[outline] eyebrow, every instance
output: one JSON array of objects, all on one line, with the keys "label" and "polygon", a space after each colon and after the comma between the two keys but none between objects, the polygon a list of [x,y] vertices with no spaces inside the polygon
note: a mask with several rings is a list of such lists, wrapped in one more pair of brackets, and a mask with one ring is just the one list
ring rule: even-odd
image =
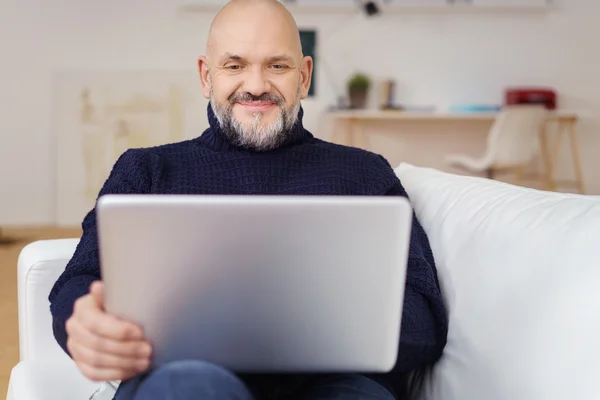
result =
[{"label": "eyebrow", "polygon": [[[276,62],[286,62],[291,63],[293,62],[293,58],[285,55],[276,55],[278,56],[274,56],[267,59],[267,62],[271,63]],[[224,63],[230,61],[245,61],[244,58],[238,55],[230,53],[225,53],[221,59],[221,63]]]},{"label": "eyebrow", "polygon": [[280,55],[278,56],[271,57],[267,60],[270,62],[286,62],[290,63],[294,60],[291,57],[283,55]]},{"label": "eyebrow", "polygon": [[229,53],[225,53],[221,59],[220,61],[223,63],[227,61],[241,61],[243,60],[241,56]]}]

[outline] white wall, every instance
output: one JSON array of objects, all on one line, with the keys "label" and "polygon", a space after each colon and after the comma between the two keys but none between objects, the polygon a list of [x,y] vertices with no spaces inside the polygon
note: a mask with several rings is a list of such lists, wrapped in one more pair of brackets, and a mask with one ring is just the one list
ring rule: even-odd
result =
[{"label": "white wall", "polygon": [[[398,97],[401,102],[412,104],[435,104],[442,107],[458,102],[500,103],[505,85],[550,85],[559,90],[561,106],[570,109],[586,109],[589,114],[579,125],[580,141],[588,186],[593,190],[600,188],[600,160],[596,156],[600,147],[600,77],[600,54],[598,50],[600,2],[593,0],[570,0],[568,5],[550,13],[500,14],[443,13],[395,15],[369,20],[360,15],[297,16],[298,25],[319,28],[321,61],[317,84],[318,98],[304,102],[307,127],[320,137],[327,137],[329,132],[322,119],[324,109],[337,97],[333,90],[343,90],[345,77],[358,69],[379,78],[391,77],[401,82]],[[0,224],[50,224],[54,222],[54,170],[51,101],[51,78],[53,71],[61,69],[194,69],[197,55],[202,54],[211,15],[185,14],[174,6],[175,1],[159,0],[3,0],[0,4],[0,89]],[[380,136],[371,142],[373,150],[383,153],[394,165],[404,157],[393,149],[396,138],[389,128],[379,128]],[[559,173],[566,176],[570,174],[568,158],[563,157]]]}]

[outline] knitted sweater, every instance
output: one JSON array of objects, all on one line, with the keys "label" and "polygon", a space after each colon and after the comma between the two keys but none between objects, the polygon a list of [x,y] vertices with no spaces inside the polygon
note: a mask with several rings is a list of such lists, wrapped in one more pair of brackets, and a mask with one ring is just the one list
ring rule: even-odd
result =
[{"label": "knitted sweater", "polygon": [[[282,146],[275,150],[264,152],[255,152],[234,146],[223,134],[209,104],[208,113],[210,126],[198,137],[191,140],[149,148],[129,149],[119,157],[99,194],[237,194],[308,195],[337,195],[408,196],[390,165],[382,156],[359,149],[329,143],[314,137],[302,124],[303,109],[299,113],[299,120]],[[398,359],[394,372],[402,373],[438,360],[446,343],[447,318],[440,292],[434,260],[426,235],[418,220],[414,218],[412,229]],[[49,294],[54,336],[67,355],[65,323],[72,313],[75,300],[88,292],[91,283],[100,278],[96,215],[93,208],[85,217],[82,224],[83,234],[74,254]]]}]

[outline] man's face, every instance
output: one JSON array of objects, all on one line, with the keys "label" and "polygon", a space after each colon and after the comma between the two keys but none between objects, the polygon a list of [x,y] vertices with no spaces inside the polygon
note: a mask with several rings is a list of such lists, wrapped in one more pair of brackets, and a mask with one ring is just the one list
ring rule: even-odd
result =
[{"label": "man's face", "polygon": [[199,64],[205,97],[209,98],[214,112],[222,128],[237,144],[257,150],[269,150],[277,147],[284,139],[297,120],[301,100],[307,96],[312,70],[312,60],[308,57],[303,57],[294,44],[289,28],[273,22],[267,25],[256,19],[249,18],[236,24],[234,28],[229,27],[217,31],[208,51],[208,57],[200,57]]}]

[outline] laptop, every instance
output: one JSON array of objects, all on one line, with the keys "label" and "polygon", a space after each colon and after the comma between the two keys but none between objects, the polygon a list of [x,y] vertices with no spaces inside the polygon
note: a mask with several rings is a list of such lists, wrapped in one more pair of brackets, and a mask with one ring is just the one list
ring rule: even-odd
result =
[{"label": "laptop", "polygon": [[394,367],[397,357],[413,209],[404,197],[167,195],[104,195],[97,202],[101,271],[105,286],[105,305],[107,312],[140,324],[153,347],[153,366],[184,359],[197,359],[220,365],[238,373],[266,373],[387,372]]}]

